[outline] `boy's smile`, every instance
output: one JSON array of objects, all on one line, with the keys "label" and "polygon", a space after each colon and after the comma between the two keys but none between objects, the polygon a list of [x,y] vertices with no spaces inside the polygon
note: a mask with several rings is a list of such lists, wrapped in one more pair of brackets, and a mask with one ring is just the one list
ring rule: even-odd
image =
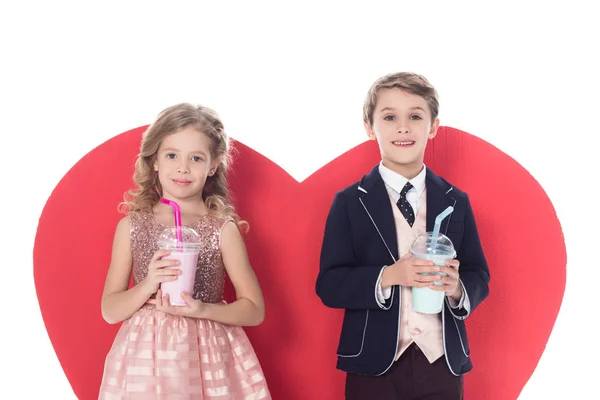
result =
[{"label": "boy's smile", "polygon": [[427,103],[423,97],[405,92],[400,89],[394,88],[390,89],[381,89],[378,93],[377,104],[373,113],[373,125],[364,124],[370,140],[377,140],[379,145],[383,164],[388,168],[410,179],[417,175],[422,169],[424,154],[428,139],[435,137],[439,123],[439,118],[432,122],[431,112]]}]

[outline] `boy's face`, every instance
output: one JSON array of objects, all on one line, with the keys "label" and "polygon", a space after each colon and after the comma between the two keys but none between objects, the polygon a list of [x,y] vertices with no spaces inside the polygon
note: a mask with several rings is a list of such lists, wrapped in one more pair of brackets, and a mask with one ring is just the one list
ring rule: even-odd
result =
[{"label": "boy's face", "polygon": [[378,142],[382,159],[383,165],[407,178],[411,179],[421,171],[427,141],[435,137],[439,123],[439,119],[432,121],[431,113],[428,105],[424,98],[408,93],[396,88],[382,89],[378,92],[378,100],[373,113],[373,125],[365,124],[365,128],[370,139]]}]

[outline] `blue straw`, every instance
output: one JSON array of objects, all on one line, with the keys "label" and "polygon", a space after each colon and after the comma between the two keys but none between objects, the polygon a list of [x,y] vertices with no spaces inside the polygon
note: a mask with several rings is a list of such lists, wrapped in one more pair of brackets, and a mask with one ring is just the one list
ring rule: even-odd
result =
[{"label": "blue straw", "polygon": [[453,212],[453,208],[454,207],[450,206],[447,208],[436,217],[434,225],[433,234],[432,232],[431,247],[432,251],[435,251],[436,246],[442,221],[450,214]]}]

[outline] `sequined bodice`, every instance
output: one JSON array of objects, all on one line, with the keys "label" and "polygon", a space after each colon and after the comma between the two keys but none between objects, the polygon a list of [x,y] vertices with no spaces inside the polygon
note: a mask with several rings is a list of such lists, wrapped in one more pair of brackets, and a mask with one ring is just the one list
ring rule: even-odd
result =
[{"label": "sequined bodice", "polygon": [[[193,297],[207,303],[217,303],[223,301],[225,270],[220,251],[220,244],[221,228],[231,219],[223,218],[212,215],[206,215],[187,227],[194,229],[201,236],[201,247],[197,266]],[[167,226],[157,221],[151,211],[130,212],[130,232],[133,261],[133,270],[134,284],[138,284],[146,277],[148,266],[153,255],[158,249],[157,241],[160,234]]]}]

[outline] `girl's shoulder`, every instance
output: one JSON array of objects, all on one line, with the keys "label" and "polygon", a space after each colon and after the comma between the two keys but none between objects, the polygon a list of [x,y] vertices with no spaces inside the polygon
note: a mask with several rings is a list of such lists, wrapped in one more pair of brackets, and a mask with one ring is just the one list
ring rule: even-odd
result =
[{"label": "girl's shoulder", "polygon": [[151,210],[152,209],[144,209],[142,210],[129,211],[127,215],[122,218],[123,223],[127,222],[129,225],[129,229],[131,233],[138,231],[155,231],[161,224],[155,217]]},{"label": "girl's shoulder", "polygon": [[230,216],[220,214],[214,212],[210,212],[198,220],[196,224],[200,227],[208,227],[215,228],[220,231],[225,224],[229,222],[234,222],[234,219]]}]

